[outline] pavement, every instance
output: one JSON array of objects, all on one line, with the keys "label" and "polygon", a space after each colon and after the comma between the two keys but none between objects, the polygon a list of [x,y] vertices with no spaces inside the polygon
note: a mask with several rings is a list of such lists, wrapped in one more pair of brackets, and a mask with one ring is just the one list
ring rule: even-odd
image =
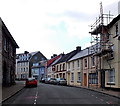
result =
[{"label": "pavement", "polygon": [[16,81],[16,84],[9,87],[2,87],[2,102],[6,100],[17,93],[18,92],[22,90],[25,86],[25,81]]},{"label": "pavement", "polygon": [[[6,100],[20,91],[25,87],[25,81],[16,81],[16,84],[9,87],[2,87],[2,102]],[[116,97],[120,99],[120,91],[114,91],[109,89],[109,90],[101,88],[90,88],[79,86],[81,88],[95,91],[97,92],[106,94],[112,96]]]},{"label": "pavement", "polygon": [[81,88],[87,89],[101,93],[115,97],[120,99],[120,91],[116,90],[113,90],[109,88],[110,89],[98,88],[97,87],[95,88],[82,87],[81,85]]}]

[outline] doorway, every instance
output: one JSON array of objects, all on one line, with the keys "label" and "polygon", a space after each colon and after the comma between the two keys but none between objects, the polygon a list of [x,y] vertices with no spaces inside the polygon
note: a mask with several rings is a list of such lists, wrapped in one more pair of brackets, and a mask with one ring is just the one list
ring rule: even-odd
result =
[{"label": "doorway", "polygon": [[84,73],[84,86],[87,86],[87,75],[88,74]]}]

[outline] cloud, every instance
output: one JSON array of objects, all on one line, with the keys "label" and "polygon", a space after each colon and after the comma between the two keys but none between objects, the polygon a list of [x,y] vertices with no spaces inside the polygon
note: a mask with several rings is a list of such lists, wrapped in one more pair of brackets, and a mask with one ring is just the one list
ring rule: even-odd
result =
[{"label": "cloud", "polygon": [[[93,24],[95,22],[96,18],[99,14],[99,7],[100,9],[99,3],[102,1],[100,0],[51,0],[1,0],[0,6],[0,10],[1,16],[6,25],[16,41],[20,47],[20,49],[16,51],[18,52],[16,53],[22,52],[25,50],[31,51],[36,51],[40,50],[47,57],[53,54],[53,53],[57,53],[58,54],[64,51],[65,52],[69,52],[77,46],[81,45],[83,46],[88,45],[88,42],[90,42],[90,37],[91,37],[89,33],[90,29],[89,25]],[[107,8],[112,8],[114,9],[115,5],[114,6],[111,4],[118,0],[109,0],[111,1],[106,0],[102,0],[103,1],[103,5],[105,9],[105,14],[107,10],[108,12]],[[115,10],[112,12],[115,12],[116,8]]]}]

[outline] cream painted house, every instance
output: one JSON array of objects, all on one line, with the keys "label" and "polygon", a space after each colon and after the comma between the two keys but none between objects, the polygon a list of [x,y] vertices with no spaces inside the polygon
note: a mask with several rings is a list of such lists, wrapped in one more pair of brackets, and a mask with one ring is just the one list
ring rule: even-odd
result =
[{"label": "cream painted house", "polygon": [[111,42],[112,46],[111,44],[112,53],[107,54],[106,57],[102,57],[102,69],[108,69],[105,72],[105,87],[116,88],[120,88],[120,14],[115,18],[107,25],[109,34],[110,34],[109,37],[109,42]]},{"label": "cream painted house", "polygon": [[67,62],[67,80],[68,84],[67,82],[68,85],[79,86],[94,87],[98,87],[99,83],[99,72],[97,72],[96,67],[98,67],[96,61],[97,63],[97,57],[92,55],[94,54],[91,51],[92,47],[89,47],[85,49],[80,51]]},{"label": "cream painted house", "polygon": [[96,38],[99,34],[100,40],[100,45],[99,47],[100,51],[96,51],[98,52],[93,54],[98,57],[99,57],[100,61],[99,62],[99,68],[97,68],[98,70],[99,81],[98,81],[100,85],[100,87],[105,88],[105,87],[112,88],[120,88],[120,14],[112,20],[109,24],[105,25],[102,23],[101,23],[91,32],[92,36],[96,36]]},{"label": "cream painted house", "polygon": [[75,59],[77,60],[71,59],[67,62],[67,85],[78,86],[82,85],[81,84],[82,77],[81,66],[81,59]]}]

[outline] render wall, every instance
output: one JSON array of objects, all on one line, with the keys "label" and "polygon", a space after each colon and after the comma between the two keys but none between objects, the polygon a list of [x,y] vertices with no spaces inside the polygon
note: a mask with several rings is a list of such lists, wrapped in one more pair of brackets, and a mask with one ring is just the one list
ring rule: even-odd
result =
[{"label": "render wall", "polygon": [[103,64],[103,68],[106,69],[114,68],[115,70],[115,85],[107,85],[108,79],[108,71],[105,72],[105,77],[106,75],[105,80],[105,86],[108,87],[116,88],[120,88],[120,83],[119,85],[120,81],[120,76],[119,78],[120,74],[120,40],[118,40],[118,37],[113,38],[115,35],[115,29],[116,31],[115,27],[117,23],[118,25],[119,35],[120,33],[120,21],[119,21],[112,26],[114,27],[111,27],[110,32],[112,34],[110,38],[110,40],[114,45],[114,49],[113,47],[114,53],[114,59],[113,59],[109,61],[110,65],[109,65],[107,61],[104,61]]}]

